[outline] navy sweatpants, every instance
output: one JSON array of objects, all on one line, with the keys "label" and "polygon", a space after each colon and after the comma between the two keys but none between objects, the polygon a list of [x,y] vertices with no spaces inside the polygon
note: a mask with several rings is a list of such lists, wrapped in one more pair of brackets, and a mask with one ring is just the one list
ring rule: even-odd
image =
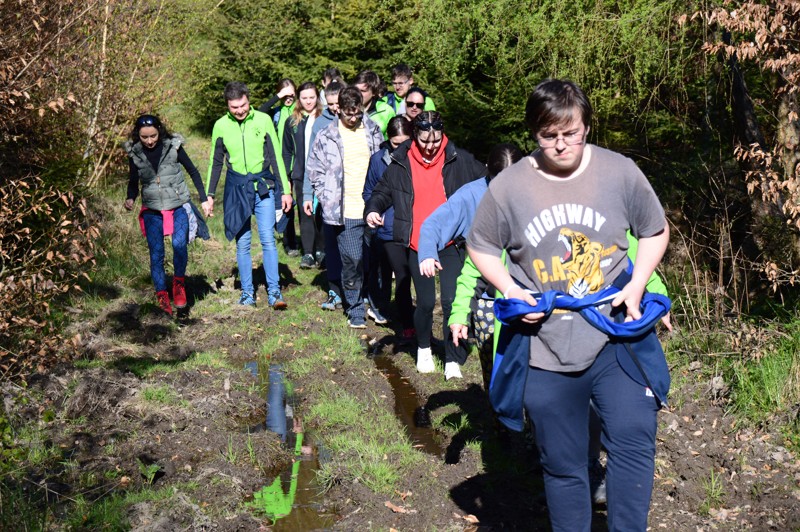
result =
[{"label": "navy sweatpants", "polygon": [[632,380],[617,363],[614,344],[608,344],[600,353],[592,366],[580,372],[562,373],[530,367],[525,389],[524,403],[534,426],[543,468],[547,501],[553,531],[590,531],[592,510],[587,467],[590,398],[594,403],[602,423],[602,442],[608,455],[607,470],[608,524],[611,531],[646,531],[653,481],[658,404],[656,400],[646,388]]}]

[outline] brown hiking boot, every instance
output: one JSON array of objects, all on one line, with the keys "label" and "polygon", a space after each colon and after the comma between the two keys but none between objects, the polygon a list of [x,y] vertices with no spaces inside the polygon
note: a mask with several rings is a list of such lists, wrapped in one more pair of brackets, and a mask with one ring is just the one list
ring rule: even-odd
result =
[{"label": "brown hiking boot", "polygon": [[164,291],[160,291],[156,292],[158,303],[159,308],[167,314],[172,317],[173,313],[168,292],[165,289]]},{"label": "brown hiking boot", "polygon": [[173,280],[173,300],[176,308],[181,309],[187,306],[187,299],[185,287],[185,277],[175,277]]}]

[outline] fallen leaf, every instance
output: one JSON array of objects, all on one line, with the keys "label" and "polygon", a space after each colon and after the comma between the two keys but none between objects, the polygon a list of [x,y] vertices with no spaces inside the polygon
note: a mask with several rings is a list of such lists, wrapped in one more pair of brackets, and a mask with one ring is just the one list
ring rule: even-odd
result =
[{"label": "fallen leaf", "polygon": [[402,513],[404,514],[409,513],[409,510],[403,507],[398,506],[389,501],[385,501],[384,505],[395,513]]}]

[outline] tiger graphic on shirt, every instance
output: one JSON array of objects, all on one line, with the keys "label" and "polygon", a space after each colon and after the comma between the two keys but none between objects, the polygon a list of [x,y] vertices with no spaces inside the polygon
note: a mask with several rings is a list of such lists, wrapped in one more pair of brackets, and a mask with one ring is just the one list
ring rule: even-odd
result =
[{"label": "tiger graphic on shirt", "polygon": [[618,246],[611,246],[608,250],[601,243],[593,242],[584,234],[566,227],[561,227],[557,240],[565,246],[565,253],[559,258],[568,282],[567,292],[574,297],[582,297],[588,294],[598,292],[605,284],[605,278],[601,268],[605,263],[604,259],[616,250]]}]

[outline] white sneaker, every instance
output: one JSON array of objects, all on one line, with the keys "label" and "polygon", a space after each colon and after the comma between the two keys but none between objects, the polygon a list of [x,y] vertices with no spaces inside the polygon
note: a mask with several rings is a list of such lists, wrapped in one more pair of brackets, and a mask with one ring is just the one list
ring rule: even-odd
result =
[{"label": "white sneaker", "polygon": [[456,362],[447,362],[445,365],[444,375],[446,380],[450,380],[452,378],[463,378],[460,368],[459,364]]},{"label": "white sneaker", "polygon": [[418,373],[431,373],[435,372],[435,367],[433,359],[432,352],[430,347],[426,348],[418,348],[417,353],[417,361],[416,365]]}]

